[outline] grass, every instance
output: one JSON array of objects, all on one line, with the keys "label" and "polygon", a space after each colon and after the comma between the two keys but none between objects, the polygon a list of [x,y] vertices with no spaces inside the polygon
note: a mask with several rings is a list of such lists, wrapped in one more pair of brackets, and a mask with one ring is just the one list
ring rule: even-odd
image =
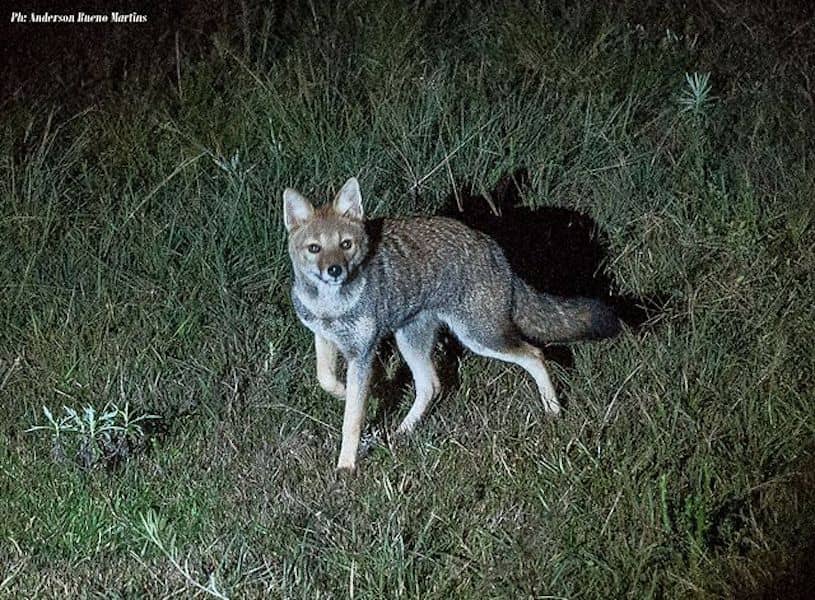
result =
[{"label": "grass", "polygon": [[[344,9],[316,5],[275,16],[247,8],[240,26],[204,40],[161,79],[129,79],[91,99],[52,104],[47,96],[7,103],[0,145],[0,498],[0,593],[14,597],[219,595],[231,597],[609,597],[766,596],[806,594],[815,522],[813,372],[815,234],[812,93],[805,66],[812,56],[812,21],[791,22],[784,38],[759,7],[671,15],[635,5],[479,5],[462,14],[435,2],[379,7],[356,1]],[[526,205],[568,207],[591,215],[606,234],[609,272],[621,293],[666,296],[665,309],[645,327],[608,341],[573,346],[574,367],[554,369],[556,382],[569,405],[559,421],[546,419],[529,380],[515,368],[467,355],[450,366],[458,375],[414,437],[398,447],[374,446],[354,480],[334,480],[342,406],[316,386],[311,341],[292,313],[280,199],[286,185],[322,198],[352,174],[359,176],[371,215],[433,213],[464,183],[484,191],[521,166],[531,173]],[[129,405],[133,415],[159,415],[142,449],[109,469],[53,460],[50,435],[26,430],[42,422],[43,405],[56,414],[74,408]],[[382,388],[408,406],[412,389]],[[393,373],[397,360],[383,355],[385,371]]]}]

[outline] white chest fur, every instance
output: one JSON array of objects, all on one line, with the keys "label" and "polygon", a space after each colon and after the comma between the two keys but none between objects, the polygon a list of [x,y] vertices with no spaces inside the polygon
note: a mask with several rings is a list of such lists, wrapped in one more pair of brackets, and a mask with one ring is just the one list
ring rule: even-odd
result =
[{"label": "white chest fur", "polygon": [[361,298],[366,286],[366,280],[358,282],[349,293],[337,286],[322,285],[317,287],[317,294],[309,293],[299,287],[295,287],[294,294],[299,302],[317,319],[336,319],[342,317],[355,308]]},{"label": "white chest fur", "polygon": [[367,347],[377,339],[376,321],[371,317],[359,314],[352,316],[353,311],[361,301],[364,288],[364,281],[353,292],[340,294],[330,287],[315,294],[310,294],[295,287],[294,294],[297,302],[301,304],[303,310],[298,310],[298,316],[305,326],[318,335],[332,342],[343,352]]}]

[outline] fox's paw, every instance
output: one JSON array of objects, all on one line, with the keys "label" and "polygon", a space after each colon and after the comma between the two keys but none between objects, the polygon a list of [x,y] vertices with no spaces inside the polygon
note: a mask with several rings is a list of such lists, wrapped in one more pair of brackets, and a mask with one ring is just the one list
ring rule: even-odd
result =
[{"label": "fox's paw", "polygon": [[541,398],[544,405],[544,409],[547,414],[554,417],[558,417],[561,411],[561,407],[554,392],[550,393],[552,394],[541,395]]},{"label": "fox's paw", "polygon": [[346,390],[345,385],[338,381],[331,390],[327,391],[338,399],[344,401],[346,397]]},{"label": "fox's paw", "polygon": [[320,381],[320,385],[322,389],[340,400],[344,400],[346,395],[346,390],[344,384],[337,380],[327,382],[325,381]]},{"label": "fox's paw", "polygon": [[355,461],[344,461],[340,460],[335,468],[335,472],[338,478],[352,477],[356,475],[357,469]]},{"label": "fox's paw", "polygon": [[408,415],[400,424],[396,431],[396,436],[409,436],[413,432],[421,418],[409,415]]}]

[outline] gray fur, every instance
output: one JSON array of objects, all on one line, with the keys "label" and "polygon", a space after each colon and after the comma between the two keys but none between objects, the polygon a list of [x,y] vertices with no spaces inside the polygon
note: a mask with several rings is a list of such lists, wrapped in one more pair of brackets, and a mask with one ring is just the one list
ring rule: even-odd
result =
[{"label": "gray fur", "polygon": [[564,298],[537,292],[517,277],[514,284],[515,299],[513,319],[520,329],[524,336],[542,342],[566,342],[584,339],[602,339],[618,334],[621,323],[611,307],[598,300],[587,298]]},{"label": "gray fur", "polygon": [[[349,379],[340,468],[354,468],[360,417],[374,353],[383,336],[396,332],[398,345],[407,359],[417,385],[417,401],[400,429],[410,430],[423,411],[431,395],[437,392],[438,380],[429,360],[436,332],[445,323],[466,347],[480,354],[520,364],[535,378],[547,409],[556,414],[560,410],[539,350],[525,342],[526,337],[540,342],[561,341],[609,334],[616,319],[602,304],[581,299],[567,300],[538,293],[513,274],[502,250],[491,238],[454,220],[441,217],[375,220],[362,223],[325,205],[315,211],[312,218],[290,230],[289,248],[294,268],[293,303],[300,320],[316,334],[333,343],[349,363]],[[325,270],[332,261],[343,268],[342,282],[326,283]],[[322,240],[325,260],[302,249],[315,240]],[[348,236],[353,236],[353,251],[339,252],[335,247]],[[361,200],[355,180],[343,187],[343,194],[355,189],[361,212]],[[344,206],[354,200],[343,197]]]}]

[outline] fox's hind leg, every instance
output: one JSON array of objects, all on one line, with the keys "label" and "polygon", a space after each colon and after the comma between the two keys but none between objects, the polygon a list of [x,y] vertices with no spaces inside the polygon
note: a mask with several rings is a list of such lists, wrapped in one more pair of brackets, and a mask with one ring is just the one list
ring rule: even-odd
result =
[{"label": "fox's hind leg", "polygon": [[540,349],[522,340],[519,347],[504,354],[494,354],[495,358],[517,364],[525,369],[534,379],[538,387],[546,412],[557,416],[561,408],[549,375],[543,360],[543,355]]},{"label": "fox's hind leg", "polygon": [[421,316],[395,332],[397,347],[411,370],[416,390],[415,400],[409,411],[398,428],[397,433],[410,433],[422,417],[434,395],[440,390],[440,383],[431,359],[435,338],[439,323],[431,317]]},{"label": "fox's hind leg", "polygon": [[493,323],[482,329],[467,324],[456,319],[444,319],[458,339],[470,350],[480,355],[516,364],[525,369],[536,381],[545,411],[556,416],[560,411],[560,405],[543,360],[543,355],[540,349],[524,341],[516,331],[514,324],[510,323],[503,327],[498,323]]},{"label": "fox's hind leg", "polygon": [[341,399],[345,399],[345,387],[338,379],[336,375],[336,369],[338,349],[332,342],[315,333],[315,345],[317,376],[320,386],[327,392]]}]

